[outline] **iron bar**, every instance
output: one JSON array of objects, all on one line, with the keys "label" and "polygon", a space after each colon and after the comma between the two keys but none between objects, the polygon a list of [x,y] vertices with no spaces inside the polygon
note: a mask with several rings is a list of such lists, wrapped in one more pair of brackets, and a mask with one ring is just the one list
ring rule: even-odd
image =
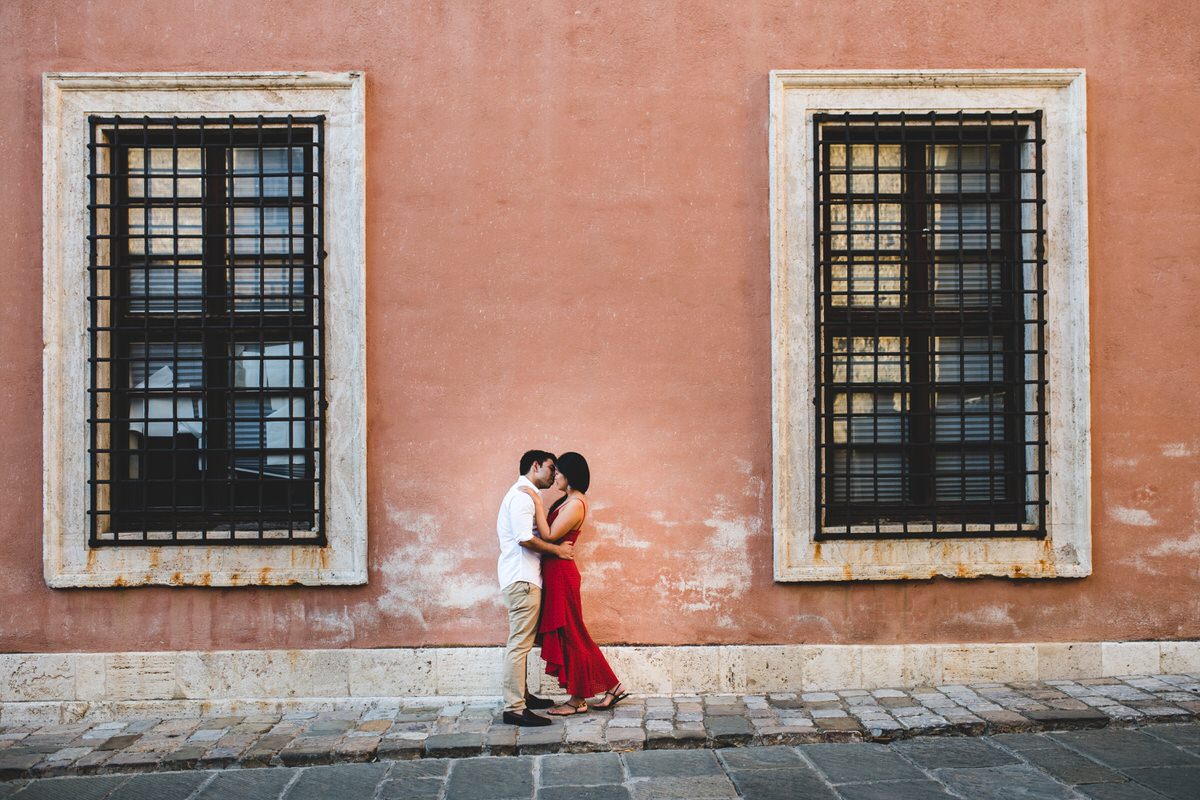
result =
[{"label": "iron bar", "polygon": [[321,215],[324,117],[90,117],[89,407],[90,445],[90,546],[233,544],[324,544],[324,457],[323,282],[313,278],[325,256]]},{"label": "iron bar", "polygon": [[1043,210],[1040,112],[817,113],[814,117],[814,303],[816,314],[816,499],[818,539],[1045,536],[1046,466]]}]

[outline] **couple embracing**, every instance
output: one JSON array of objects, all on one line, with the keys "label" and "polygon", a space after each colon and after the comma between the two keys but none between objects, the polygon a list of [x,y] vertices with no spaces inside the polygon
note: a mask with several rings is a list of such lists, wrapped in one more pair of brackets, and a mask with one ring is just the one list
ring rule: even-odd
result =
[{"label": "couple embracing", "polygon": [[[627,696],[608,663],[584,626],[580,596],[580,574],[574,562],[574,546],[588,513],[586,493],[590,483],[590,472],[584,456],[570,451],[559,456],[533,449],[521,456],[518,479],[504,497],[496,524],[501,549],[498,564],[499,581],[508,613],[509,631],[503,664],[504,723],[525,726],[550,725],[551,720],[533,713],[531,709],[547,709],[552,716],[567,716],[588,711],[587,698],[604,693],[591,708],[610,709]],[[526,684],[526,660],[537,637],[541,638],[541,654],[549,674],[571,695],[561,704],[529,694]],[[552,487],[564,494],[546,512],[540,490]]]}]

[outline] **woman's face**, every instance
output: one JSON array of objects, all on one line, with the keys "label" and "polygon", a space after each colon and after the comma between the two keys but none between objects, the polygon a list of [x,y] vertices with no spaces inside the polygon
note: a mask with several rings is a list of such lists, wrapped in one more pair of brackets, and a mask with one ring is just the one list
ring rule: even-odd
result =
[{"label": "woman's face", "polygon": [[568,483],[566,478],[562,472],[557,472],[554,479],[553,489],[563,492],[566,492],[568,487]]}]

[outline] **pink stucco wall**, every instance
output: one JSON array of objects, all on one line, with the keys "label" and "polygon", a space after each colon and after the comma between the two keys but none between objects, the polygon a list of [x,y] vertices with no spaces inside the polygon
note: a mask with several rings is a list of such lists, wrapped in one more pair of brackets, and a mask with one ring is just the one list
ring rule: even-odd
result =
[{"label": "pink stucco wall", "polygon": [[[494,581],[494,509],[526,446],[580,450],[592,460],[594,521],[580,546],[586,606],[597,639],[612,643],[902,642],[1200,637],[1200,371],[1197,365],[1200,229],[1194,138],[1200,126],[1200,8],[1193,2],[886,2],[471,3],[291,2],[103,2],[11,0],[0,5],[0,231],[3,239],[0,302],[0,651],[493,644],[502,640],[503,615]],[[45,71],[265,70],[365,70],[367,75],[370,584],[352,589],[179,589],[50,590],[41,565],[41,73]],[[782,586],[772,581],[767,75],[771,68],[1083,67],[1088,71],[1095,575],[1076,581],[977,580]]]}]

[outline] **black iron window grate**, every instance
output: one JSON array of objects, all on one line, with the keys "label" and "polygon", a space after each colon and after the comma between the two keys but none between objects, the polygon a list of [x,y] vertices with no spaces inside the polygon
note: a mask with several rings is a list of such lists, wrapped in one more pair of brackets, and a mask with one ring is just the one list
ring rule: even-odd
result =
[{"label": "black iron window grate", "polygon": [[91,545],[224,544],[324,544],[324,374],[323,117],[94,117],[90,117],[90,256],[89,513]]},{"label": "black iron window grate", "polygon": [[814,118],[816,386],[817,539],[1045,536],[1046,523],[1045,301],[1044,217],[1041,113],[819,113]]}]

